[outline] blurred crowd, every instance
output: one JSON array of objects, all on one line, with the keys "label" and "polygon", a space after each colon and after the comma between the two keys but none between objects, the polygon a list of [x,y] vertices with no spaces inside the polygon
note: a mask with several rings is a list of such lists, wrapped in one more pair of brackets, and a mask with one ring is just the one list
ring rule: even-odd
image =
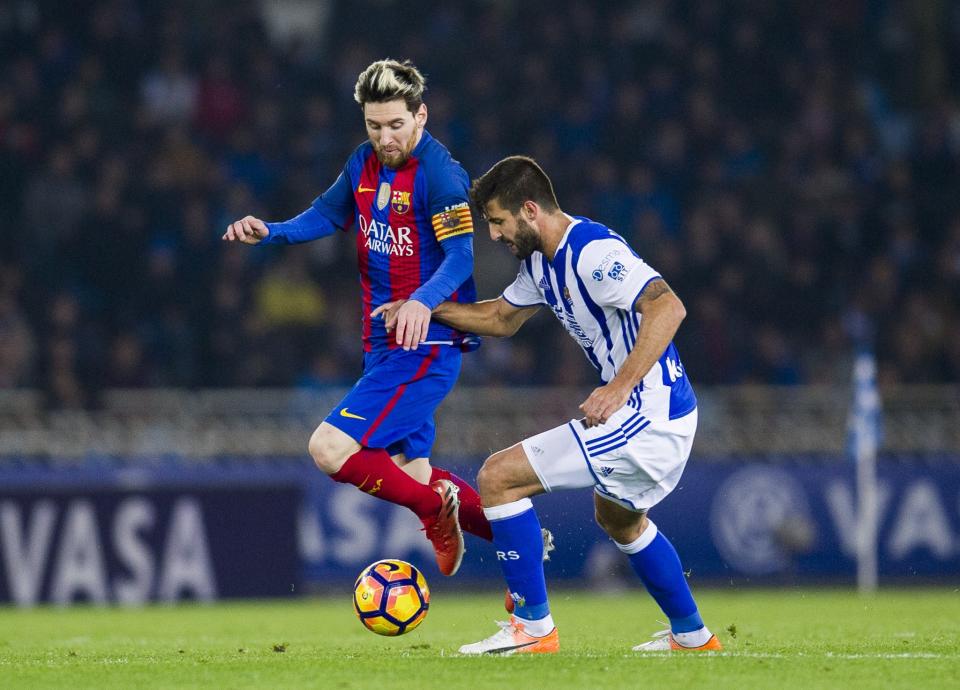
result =
[{"label": "blurred crowd", "polygon": [[[299,213],[334,180],[349,153],[366,135],[351,91],[358,72],[375,58],[411,58],[428,77],[429,128],[476,177],[502,156],[522,152],[537,158],[553,178],[563,210],[594,218],[618,230],[668,281],[689,309],[676,342],[694,384],[752,383],[791,384],[846,381],[850,352],[865,341],[875,346],[886,383],[960,382],[960,6],[946,2],[902,3],[882,0],[553,2],[376,0],[325,3],[109,0],[63,3],[22,0],[0,6],[0,216],[7,231],[0,245],[0,386],[44,389],[51,407],[92,406],[103,388],[158,386],[321,386],[350,384],[360,371],[360,300],[352,233],[289,248],[249,248],[220,241],[227,223],[248,214],[279,221]],[[490,341],[465,359],[463,381],[514,384],[587,384],[594,374],[575,345],[545,313],[533,320],[511,341]],[[515,258],[488,240],[482,223],[475,239],[480,297],[495,297],[516,272]]]}]

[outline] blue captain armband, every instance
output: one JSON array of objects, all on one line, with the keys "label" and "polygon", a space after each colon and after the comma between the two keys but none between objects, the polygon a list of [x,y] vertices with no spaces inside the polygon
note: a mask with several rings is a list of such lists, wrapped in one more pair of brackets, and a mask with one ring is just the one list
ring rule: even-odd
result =
[{"label": "blue captain armband", "polygon": [[441,243],[445,256],[439,267],[430,279],[410,296],[411,300],[419,301],[432,310],[442,302],[448,299],[471,275],[473,266],[473,256],[472,233],[448,238]]}]

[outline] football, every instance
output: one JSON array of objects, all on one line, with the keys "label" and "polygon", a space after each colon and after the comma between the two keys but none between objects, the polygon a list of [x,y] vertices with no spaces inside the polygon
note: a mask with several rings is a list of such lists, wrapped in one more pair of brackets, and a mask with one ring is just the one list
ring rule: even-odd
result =
[{"label": "football", "polygon": [[384,559],[371,564],[364,569],[357,578],[354,589],[354,609],[364,626],[375,633],[387,636],[395,636],[407,633],[419,626],[426,616],[429,608],[429,589],[422,573],[410,563],[393,559]]}]

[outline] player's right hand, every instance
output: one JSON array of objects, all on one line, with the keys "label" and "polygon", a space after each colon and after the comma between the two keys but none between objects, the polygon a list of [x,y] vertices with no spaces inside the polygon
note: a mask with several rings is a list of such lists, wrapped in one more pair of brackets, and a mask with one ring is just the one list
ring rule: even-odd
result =
[{"label": "player's right hand", "polygon": [[383,319],[385,324],[385,331],[392,332],[395,328],[397,324],[399,309],[407,302],[406,298],[394,301],[388,302],[376,308],[371,314],[371,318],[375,318],[379,317]]},{"label": "player's right hand", "polygon": [[269,235],[269,230],[263,221],[255,217],[249,215],[229,225],[222,239],[228,241],[239,241],[246,244],[256,245]]}]

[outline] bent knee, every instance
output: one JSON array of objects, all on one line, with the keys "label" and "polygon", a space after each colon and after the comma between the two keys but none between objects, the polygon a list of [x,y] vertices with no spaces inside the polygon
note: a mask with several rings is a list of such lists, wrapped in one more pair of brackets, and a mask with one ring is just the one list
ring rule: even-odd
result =
[{"label": "bent knee", "polygon": [[[316,466],[326,474],[333,474],[339,471],[348,458],[359,448],[358,444],[341,432],[333,433],[322,425],[313,432],[308,443],[308,451]],[[338,436],[346,437],[346,442]]]},{"label": "bent knee", "polygon": [[605,518],[604,514],[595,508],[594,514],[594,518],[596,523],[604,532],[608,532],[609,522]]},{"label": "bent knee", "polygon": [[599,510],[595,510],[594,517],[597,524],[607,535],[616,540],[625,537],[630,530],[630,526],[614,520]]},{"label": "bent knee", "polygon": [[478,488],[481,496],[486,496],[498,494],[505,488],[505,476],[501,454],[497,453],[488,457],[484,462],[478,473],[477,478]]},{"label": "bent knee", "polygon": [[477,474],[477,487],[481,495],[488,492],[493,488],[495,481],[495,476],[496,470],[490,463],[491,458],[487,458],[484,462]]},{"label": "bent knee", "polygon": [[648,526],[649,522],[645,514],[639,514],[625,518],[619,515],[616,519],[598,509],[595,509],[595,520],[599,527],[613,540],[621,544],[629,544],[638,539]]}]

